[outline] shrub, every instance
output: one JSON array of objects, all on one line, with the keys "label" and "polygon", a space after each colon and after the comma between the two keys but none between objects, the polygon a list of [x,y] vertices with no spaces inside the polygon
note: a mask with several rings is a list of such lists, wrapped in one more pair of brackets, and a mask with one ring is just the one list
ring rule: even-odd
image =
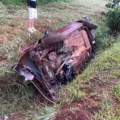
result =
[{"label": "shrub", "polygon": [[113,31],[119,31],[120,29],[119,27],[120,23],[120,7],[119,9],[115,10],[117,9],[113,10],[111,10],[106,14],[107,18],[107,24],[109,28]]},{"label": "shrub", "polygon": [[19,5],[25,2],[25,0],[2,0],[0,1],[4,4],[6,4]]},{"label": "shrub", "polygon": [[113,2],[115,3],[110,3],[106,4],[106,7],[110,9],[107,13],[106,15],[107,21],[106,19],[107,23],[108,26],[112,32],[117,31],[119,31],[120,29],[120,8],[119,4],[120,0],[116,0],[116,1]]}]

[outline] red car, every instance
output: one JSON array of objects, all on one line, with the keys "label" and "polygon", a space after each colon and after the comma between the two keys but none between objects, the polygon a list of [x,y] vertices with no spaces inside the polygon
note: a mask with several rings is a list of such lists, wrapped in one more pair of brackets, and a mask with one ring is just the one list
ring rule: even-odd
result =
[{"label": "red car", "polygon": [[34,45],[28,47],[24,49],[20,52],[20,58],[17,65],[15,66],[14,70],[20,75],[24,76],[26,80],[30,80],[37,89],[45,98],[51,102],[56,101],[58,97],[58,93],[57,89],[60,84],[64,84],[68,82],[68,81],[72,81],[77,74],[84,68],[84,64],[89,61],[94,49],[95,43],[95,36],[94,31],[97,27],[97,25],[85,20],[84,21],[80,21],[74,22],[71,24],[56,31],[51,35],[50,36],[49,31],[45,31],[45,36],[41,39]]}]

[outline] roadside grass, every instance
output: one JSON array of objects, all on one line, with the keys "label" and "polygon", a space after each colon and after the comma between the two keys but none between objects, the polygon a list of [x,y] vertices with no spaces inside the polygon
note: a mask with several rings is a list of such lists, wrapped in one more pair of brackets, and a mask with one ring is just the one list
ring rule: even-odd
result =
[{"label": "roadside grass", "polygon": [[114,88],[114,92],[116,93],[114,93],[120,103],[120,81]]},{"label": "roadside grass", "polygon": [[[12,5],[10,4],[15,5],[22,5],[26,3],[26,1],[22,0],[1,0],[2,3],[6,5]],[[42,4],[47,4],[53,2],[69,2],[71,0],[38,0],[37,3]]]},{"label": "roadside grass", "polygon": [[[119,83],[120,75],[119,76],[120,68],[120,48],[119,50],[120,43],[120,39],[119,35],[117,40],[108,34],[108,30],[105,26],[105,17],[100,13],[106,11],[105,6],[106,1],[102,0],[98,1],[94,0],[90,1],[86,0],[85,1],[79,0],[75,0],[70,3],[52,3],[38,7],[38,16],[39,18],[36,24],[36,28],[40,31],[35,34],[31,35],[26,32],[27,24],[27,9],[23,10],[23,7],[15,7],[15,11],[13,6],[9,7],[13,12],[12,14],[8,8],[1,4],[0,5],[4,9],[0,9],[0,13],[5,13],[0,15],[0,23],[3,29],[0,29],[0,33],[2,34],[6,32],[6,28],[3,27],[6,25],[13,28],[7,33],[11,33],[12,37],[8,40],[3,41],[0,45],[0,57],[4,58],[7,60],[0,63],[0,111],[0,115],[6,115],[17,112],[27,112],[27,117],[33,120],[48,120],[56,114],[62,106],[67,103],[69,104],[74,101],[88,96],[96,95],[99,90],[99,86],[106,85],[110,86],[114,89],[112,95],[115,95],[118,100],[120,99],[119,92],[120,91],[119,87]],[[97,47],[97,52],[93,60],[89,63],[84,71],[79,75],[78,75],[74,81],[66,86],[62,86],[60,93],[60,104],[56,104],[50,107],[46,105],[36,105],[35,92],[32,85],[26,86],[22,78],[15,74],[12,70],[13,66],[17,63],[18,58],[20,49],[29,44],[36,42],[39,38],[43,36],[45,29],[50,29],[51,32],[63,26],[64,26],[73,21],[79,20],[83,15],[87,15],[91,21],[97,22],[99,26],[98,30],[96,31],[97,37],[96,35]],[[108,120],[119,120],[120,116],[119,111],[119,106],[113,113],[113,108],[112,103],[109,99],[109,95],[103,93],[99,96],[101,99],[100,103],[101,103],[99,112],[95,114],[94,119],[97,120],[103,120],[104,116]],[[86,92],[83,88],[83,91],[81,88],[86,86],[85,83],[91,84],[95,82],[94,86],[88,85],[93,92]],[[117,80],[116,85],[112,84],[112,80]],[[50,24],[47,19],[51,20]],[[10,32],[13,30],[15,31],[12,33]],[[3,21],[3,17],[5,18]]]}]

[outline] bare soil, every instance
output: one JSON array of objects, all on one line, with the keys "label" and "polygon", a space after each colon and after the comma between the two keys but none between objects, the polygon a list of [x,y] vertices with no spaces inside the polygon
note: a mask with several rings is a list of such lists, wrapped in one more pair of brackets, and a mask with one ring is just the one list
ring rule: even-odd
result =
[{"label": "bare soil", "polygon": [[59,112],[55,117],[55,118],[51,120],[92,120],[92,116],[95,115],[93,114],[99,110],[99,99],[97,98],[98,99],[94,98],[88,98],[86,97],[77,101],[72,102],[71,104],[67,104],[63,106]]}]

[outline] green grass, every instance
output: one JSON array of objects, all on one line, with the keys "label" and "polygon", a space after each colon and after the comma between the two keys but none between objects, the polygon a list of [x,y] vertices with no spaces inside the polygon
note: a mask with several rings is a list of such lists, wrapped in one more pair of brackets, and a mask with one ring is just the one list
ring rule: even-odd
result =
[{"label": "green grass", "polygon": [[[114,90],[109,92],[113,92],[113,94],[109,95],[103,93],[103,97],[101,97],[101,100],[105,102],[101,102],[101,109],[99,111],[94,117],[95,120],[104,120],[102,119],[109,120],[118,120],[120,119],[120,115],[119,114],[117,115],[115,114],[118,108],[119,110],[120,108],[120,106],[118,106],[119,107],[115,109],[113,106],[115,105],[113,104],[117,104],[119,105],[119,94],[120,92],[119,85],[120,81],[119,76],[120,69],[119,71],[120,60],[119,55],[120,57],[120,47],[119,49],[120,41],[120,37],[118,37],[117,42],[118,43],[114,43],[112,47],[109,48],[102,53],[98,54],[94,60],[92,61],[93,63],[88,66],[88,67],[83,74],[85,80],[91,80],[98,79],[97,84],[98,85],[103,86],[101,85],[106,85],[110,87],[114,88]],[[112,103],[114,102],[110,101],[114,95],[115,93],[115,96],[118,100],[118,102],[116,103]],[[114,86],[113,82],[115,80],[117,80],[118,84],[117,82]],[[85,77],[84,75],[85,73]],[[113,99],[115,99],[114,97]]]},{"label": "green grass", "polygon": [[[22,84],[15,83],[13,84],[8,86],[8,88],[6,85],[7,89],[1,94],[0,95],[0,109],[1,107],[0,115],[10,114],[15,112],[18,111],[22,111],[30,108],[31,104],[32,103],[34,102],[35,94],[35,90],[33,86],[31,85],[29,85],[29,86],[22,83]],[[27,105],[26,103],[27,101]]]},{"label": "green grass", "polygon": [[34,116],[35,117],[31,116],[33,120],[49,120],[55,116],[55,114],[59,111],[55,108],[56,106],[53,107],[45,106],[44,107],[40,109],[37,113],[36,112]]},{"label": "green grass", "polygon": [[120,81],[118,84],[117,83],[114,89],[115,89],[115,95],[120,103]]},{"label": "green grass", "polygon": [[[2,0],[0,1],[4,4],[11,5],[21,5],[26,4],[26,1],[22,0]],[[37,0],[37,3],[40,4],[46,4],[54,2],[69,2],[71,0]]]}]

